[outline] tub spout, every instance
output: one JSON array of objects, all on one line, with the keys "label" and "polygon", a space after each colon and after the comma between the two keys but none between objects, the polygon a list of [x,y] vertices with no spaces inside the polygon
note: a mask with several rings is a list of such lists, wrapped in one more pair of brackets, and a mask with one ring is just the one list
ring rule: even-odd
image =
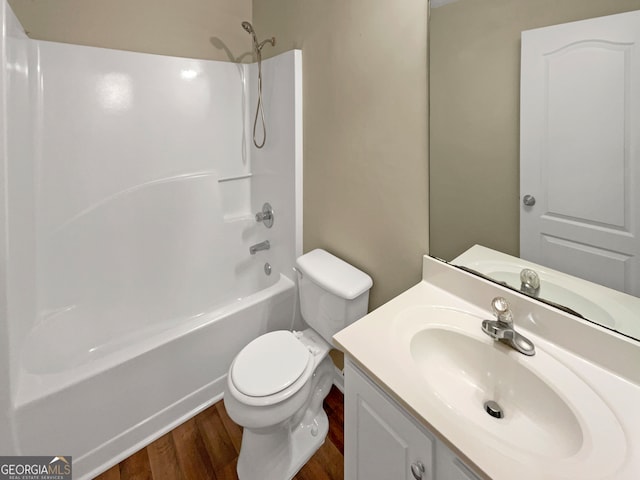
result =
[{"label": "tub spout", "polygon": [[250,246],[249,250],[251,255],[255,255],[257,251],[266,250],[270,249],[270,242],[267,240],[251,246]]}]

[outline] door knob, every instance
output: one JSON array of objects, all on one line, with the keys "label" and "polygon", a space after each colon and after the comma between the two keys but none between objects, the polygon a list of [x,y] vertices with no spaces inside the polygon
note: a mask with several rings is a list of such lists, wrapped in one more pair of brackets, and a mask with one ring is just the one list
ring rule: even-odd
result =
[{"label": "door knob", "polygon": [[523,204],[530,207],[535,205],[536,201],[535,197],[527,194],[523,198]]}]

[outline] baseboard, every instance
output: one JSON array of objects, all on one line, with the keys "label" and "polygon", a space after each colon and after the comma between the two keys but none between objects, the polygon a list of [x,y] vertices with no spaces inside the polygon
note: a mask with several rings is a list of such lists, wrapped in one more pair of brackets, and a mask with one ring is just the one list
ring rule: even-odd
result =
[{"label": "baseboard", "polygon": [[[222,398],[226,379],[225,375],[163,410],[157,413],[148,419],[78,459],[78,480],[89,480],[112,467],[142,448],[148,445],[176,427],[196,415]],[[76,466],[76,462],[74,458],[74,471]]]}]

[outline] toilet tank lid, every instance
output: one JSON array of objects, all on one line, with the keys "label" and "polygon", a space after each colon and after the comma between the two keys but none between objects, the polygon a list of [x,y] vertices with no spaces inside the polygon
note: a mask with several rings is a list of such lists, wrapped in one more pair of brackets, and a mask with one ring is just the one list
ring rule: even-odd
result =
[{"label": "toilet tank lid", "polygon": [[370,276],[346,262],[324,250],[320,249],[316,249],[299,257],[296,262],[297,268],[301,271],[303,275],[307,275],[313,282],[331,293],[347,300],[352,300],[369,290],[372,286],[373,282]]}]

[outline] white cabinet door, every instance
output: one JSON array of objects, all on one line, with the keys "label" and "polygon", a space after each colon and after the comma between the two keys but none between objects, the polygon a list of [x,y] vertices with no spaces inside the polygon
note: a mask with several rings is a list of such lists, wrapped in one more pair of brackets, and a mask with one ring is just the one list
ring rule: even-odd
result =
[{"label": "white cabinet door", "polygon": [[419,478],[426,480],[433,480],[433,439],[368,380],[348,362],[345,369],[345,480],[415,480]]},{"label": "white cabinet door", "polygon": [[449,449],[441,442],[437,442],[435,465],[435,472],[437,480],[480,480],[480,478],[473,473],[470,468],[466,465]]},{"label": "white cabinet door", "polygon": [[[521,257],[612,288],[640,296],[640,11],[632,12],[522,32],[521,84],[520,237]],[[524,205],[524,195],[535,197],[535,205]]]}]

